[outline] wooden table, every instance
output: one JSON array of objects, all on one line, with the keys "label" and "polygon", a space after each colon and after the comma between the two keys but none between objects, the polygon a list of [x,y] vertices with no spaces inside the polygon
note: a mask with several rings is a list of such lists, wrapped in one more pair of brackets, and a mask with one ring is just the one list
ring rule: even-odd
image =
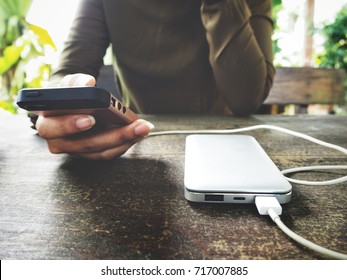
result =
[{"label": "wooden table", "polygon": [[[45,141],[39,138],[31,128],[28,119],[23,116],[0,116],[0,259],[321,259],[322,257],[304,248],[285,236],[267,216],[259,216],[254,205],[220,205],[187,203],[183,195],[184,157],[185,135],[177,135],[148,138],[137,144],[121,158],[113,161],[90,161],[63,155],[53,155],[48,152]],[[337,185],[318,187],[293,185],[292,202],[284,206],[282,218],[289,228],[306,238],[323,246],[347,253],[347,183]],[[236,128],[259,124],[271,124],[293,129],[347,148],[347,116],[308,116],[255,116],[248,118],[197,116],[145,116],[156,125],[156,130]],[[337,151],[321,147],[313,143],[274,131],[258,130],[246,134],[254,135],[280,169],[300,166],[326,164],[346,164],[346,157]],[[341,175],[342,171],[328,172],[315,172],[299,175],[312,180],[325,180]]]}]

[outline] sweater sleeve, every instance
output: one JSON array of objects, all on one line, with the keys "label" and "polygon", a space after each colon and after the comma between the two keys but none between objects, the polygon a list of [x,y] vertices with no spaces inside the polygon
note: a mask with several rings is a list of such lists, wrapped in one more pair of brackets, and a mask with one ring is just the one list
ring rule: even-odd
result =
[{"label": "sweater sleeve", "polygon": [[51,83],[57,83],[64,75],[75,73],[82,73],[89,74],[97,78],[99,70],[103,63],[103,58],[107,48],[110,43],[108,32],[103,13],[102,1],[94,0],[82,0],[80,3],[62,53],[60,57],[59,64],[51,78]]},{"label": "sweater sleeve", "polygon": [[248,115],[256,112],[259,107],[267,97],[272,85],[275,71],[272,61],[273,57],[271,36],[273,29],[273,24],[271,18],[271,0],[226,0],[212,1],[204,0],[201,9],[202,21],[206,31],[206,35],[210,50],[210,57],[209,57],[219,92],[222,96],[224,101],[232,112],[237,115]]}]

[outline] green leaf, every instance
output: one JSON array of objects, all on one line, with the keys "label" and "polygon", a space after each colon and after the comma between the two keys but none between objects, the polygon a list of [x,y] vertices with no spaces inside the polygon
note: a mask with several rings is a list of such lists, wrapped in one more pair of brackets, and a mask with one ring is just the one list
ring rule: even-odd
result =
[{"label": "green leaf", "polygon": [[17,112],[17,107],[13,105],[14,104],[10,101],[0,101],[0,108],[1,108],[5,110],[14,114]]},{"label": "green leaf", "polygon": [[23,48],[16,46],[13,45],[6,47],[4,51],[4,55],[1,57],[0,58],[0,75],[1,75],[10,69],[19,59]]},{"label": "green leaf", "polygon": [[55,51],[57,49],[56,46],[53,41],[51,37],[48,32],[44,29],[40,27],[29,23],[29,27],[38,37],[39,42],[44,45],[48,45],[52,47]]}]

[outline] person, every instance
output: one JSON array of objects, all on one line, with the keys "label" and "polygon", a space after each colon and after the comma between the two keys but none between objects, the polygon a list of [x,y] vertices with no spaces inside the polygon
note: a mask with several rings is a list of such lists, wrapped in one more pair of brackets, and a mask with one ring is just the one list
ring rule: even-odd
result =
[{"label": "person", "polygon": [[[111,43],[114,62],[114,68],[125,104],[137,113],[162,114],[167,113],[184,114],[188,113],[203,114],[230,112],[235,115],[246,116],[255,113],[266,98],[271,88],[275,72],[272,60],[272,43],[271,38],[273,27],[271,16],[271,0],[112,0],[82,0],[60,58],[60,62],[51,80],[53,84],[61,86],[94,86],[107,48]],[[153,128],[152,124],[142,119],[121,128],[116,128],[90,135],[78,134],[95,126],[95,120],[92,116],[80,115],[68,115],[53,117],[39,117],[36,124],[39,135],[47,140],[48,146],[52,153],[67,153],[91,159],[109,159],[118,157],[124,153],[135,143],[147,135]],[[77,134],[81,137],[69,137]]]}]

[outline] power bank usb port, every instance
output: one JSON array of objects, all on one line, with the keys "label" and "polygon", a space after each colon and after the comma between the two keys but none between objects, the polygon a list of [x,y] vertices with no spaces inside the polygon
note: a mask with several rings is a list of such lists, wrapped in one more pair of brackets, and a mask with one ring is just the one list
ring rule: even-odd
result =
[{"label": "power bank usb port", "polygon": [[207,195],[206,193],[205,197],[205,201],[208,201],[213,202],[213,201],[217,202],[224,201],[224,195]]}]

